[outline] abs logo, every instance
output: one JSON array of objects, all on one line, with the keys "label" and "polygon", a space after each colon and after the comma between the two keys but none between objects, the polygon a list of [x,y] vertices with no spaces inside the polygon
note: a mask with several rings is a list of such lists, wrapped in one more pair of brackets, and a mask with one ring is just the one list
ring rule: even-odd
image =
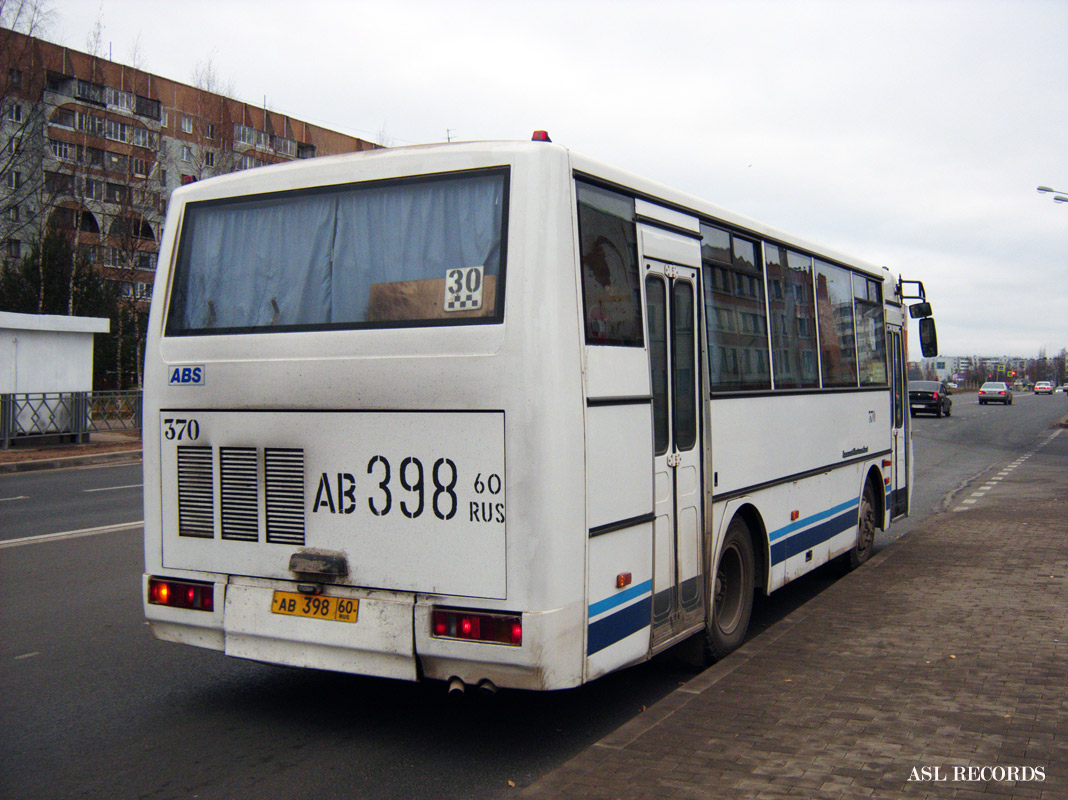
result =
[{"label": "abs logo", "polygon": [[174,386],[200,386],[204,385],[206,372],[204,365],[185,365],[183,366],[174,366],[169,368],[169,385]]}]

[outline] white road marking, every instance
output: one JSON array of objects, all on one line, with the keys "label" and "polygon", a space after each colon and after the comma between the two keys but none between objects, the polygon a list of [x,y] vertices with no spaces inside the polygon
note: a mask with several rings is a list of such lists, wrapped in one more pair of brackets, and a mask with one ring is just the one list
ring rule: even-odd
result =
[{"label": "white road marking", "polygon": [[138,521],[83,529],[78,530],[18,538],[4,541],[0,541],[0,549],[60,540],[85,537],[108,533],[132,530],[143,527],[143,520]]}]

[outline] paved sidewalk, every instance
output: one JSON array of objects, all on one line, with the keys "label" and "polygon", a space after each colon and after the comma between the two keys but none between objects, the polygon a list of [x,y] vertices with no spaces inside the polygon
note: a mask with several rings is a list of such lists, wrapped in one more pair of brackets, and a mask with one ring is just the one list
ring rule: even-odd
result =
[{"label": "paved sidewalk", "polygon": [[963,492],[974,501],[938,516],[876,555],[867,565],[841,579],[796,612],[583,753],[518,794],[529,800],[572,798],[756,798],[1068,798],[1068,462],[1050,452],[1053,435],[1031,454]]},{"label": "paved sidewalk", "polygon": [[120,461],[135,461],[141,459],[141,442],[138,431],[122,432],[96,432],[90,435],[90,442],[83,444],[49,444],[11,447],[6,450],[0,449],[0,474],[35,470],[81,466]]}]

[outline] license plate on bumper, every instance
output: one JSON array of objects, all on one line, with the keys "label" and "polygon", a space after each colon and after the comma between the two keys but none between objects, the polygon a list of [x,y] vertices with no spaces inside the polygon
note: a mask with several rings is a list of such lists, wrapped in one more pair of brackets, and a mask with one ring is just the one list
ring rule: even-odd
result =
[{"label": "license plate on bumper", "polygon": [[291,592],[275,591],[272,598],[271,612],[277,614],[350,623],[356,623],[358,614],[359,600],[355,599],[320,595],[307,595]]}]

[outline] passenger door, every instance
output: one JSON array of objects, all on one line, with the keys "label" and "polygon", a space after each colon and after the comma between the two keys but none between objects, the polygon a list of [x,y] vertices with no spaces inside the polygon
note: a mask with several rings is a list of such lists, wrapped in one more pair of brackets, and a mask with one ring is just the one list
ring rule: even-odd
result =
[{"label": "passenger door", "polygon": [[654,486],[653,619],[652,646],[654,650],[704,618],[701,566],[701,454],[697,270],[647,259],[645,283],[647,333],[649,345],[654,431]]},{"label": "passenger door", "polygon": [[891,519],[907,515],[909,511],[909,501],[910,449],[908,445],[910,433],[910,415],[908,411],[908,392],[907,373],[902,334],[899,330],[891,329],[889,333],[889,352],[891,392],[893,471],[889,501]]}]

